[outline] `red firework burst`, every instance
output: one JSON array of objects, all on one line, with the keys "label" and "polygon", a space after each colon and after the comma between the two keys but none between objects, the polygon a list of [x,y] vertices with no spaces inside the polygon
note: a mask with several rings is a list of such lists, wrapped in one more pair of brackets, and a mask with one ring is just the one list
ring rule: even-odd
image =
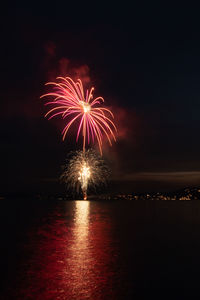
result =
[{"label": "red firework burst", "polygon": [[45,85],[53,85],[53,91],[49,93],[42,95],[41,98],[46,97],[53,97],[53,100],[44,104],[51,107],[45,116],[51,119],[59,115],[66,120],[66,124],[62,132],[63,140],[64,140],[69,129],[73,123],[77,120],[79,121],[77,132],[76,140],[78,141],[81,130],[83,135],[83,151],[85,151],[86,141],[87,139],[88,145],[92,139],[93,144],[96,138],[99,146],[100,153],[102,154],[102,141],[103,133],[105,134],[111,146],[112,144],[111,139],[116,140],[114,132],[117,132],[116,127],[114,123],[110,118],[114,118],[113,114],[110,110],[100,105],[105,100],[101,97],[93,98],[94,86],[84,94],[84,91],[82,82],[79,78],[77,82],[75,82],[69,77],[64,78],[62,77],[58,77],[56,82],[49,82]]}]

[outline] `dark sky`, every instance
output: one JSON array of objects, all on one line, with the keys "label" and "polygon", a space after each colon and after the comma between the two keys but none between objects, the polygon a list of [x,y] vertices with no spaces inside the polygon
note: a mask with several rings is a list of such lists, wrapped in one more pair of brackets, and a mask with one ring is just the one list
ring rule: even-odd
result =
[{"label": "dark sky", "polygon": [[156,190],[178,188],[182,186],[200,184],[200,141],[199,137],[200,121],[200,23],[198,13],[199,7],[146,5],[122,6],[101,3],[88,6],[78,4],[70,5],[65,1],[52,4],[48,3],[38,4],[22,3],[3,8],[1,12],[1,101],[0,119],[1,145],[1,173],[2,193],[29,191],[39,192],[45,186],[51,185],[60,174],[60,169],[68,152],[80,146],[75,144],[73,134],[68,136],[65,142],[61,141],[60,131],[63,125],[59,120],[48,121],[44,119],[44,101],[38,98],[45,90],[44,83],[60,75],[79,75],[96,87],[95,94],[104,96],[107,106],[114,111],[119,133],[117,143],[111,149],[105,144],[104,157],[110,161],[113,171],[112,179],[133,182],[132,190]]}]

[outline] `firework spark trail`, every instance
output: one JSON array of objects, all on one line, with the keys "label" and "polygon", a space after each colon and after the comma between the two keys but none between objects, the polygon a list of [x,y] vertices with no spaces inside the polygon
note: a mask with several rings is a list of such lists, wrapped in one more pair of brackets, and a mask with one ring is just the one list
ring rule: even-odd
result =
[{"label": "firework spark trail", "polygon": [[63,140],[64,140],[69,129],[76,120],[79,122],[76,139],[78,142],[81,130],[83,135],[83,152],[85,152],[86,142],[89,144],[91,140],[94,144],[95,138],[97,139],[99,149],[102,156],[102,142],[103,134],[105,134],[111,146],[112,144],[111,139],[116,140],[114,132],[118,131],[117,130],[115,125],[111,118],[114,118],[113,114],[110,110],[100,105],[104,100],[101,96],[93,99],[93,95],[94,87],[86,91],[85,96],[82,82],[79,78],[77,82],[75,82],[69,77],[57,77],[58,82],[49,82],[45,85],[53,85],[53,91],[49,93],[43,95],[39,98],[48,97],[53,97],[53,101],[49,101],[44,105],[52,106],[46,114],[45,117],[48,117],[48,120],[60,115],[63,119],[67,119],[66,124],[62,132]]},{"label": "firework spark trail", "polygon": [[78,180],[80,181],[84,197],[84,200],[87,200],[87,192],[88,182],[90,178],[91,173],[90,170],[90,166],[89,166],[87,161],[85,158],[85,162],[84,160],[81,166],[81,170],[79,171],[79,175]]},{"label": "firework spark trail", "polygon": [[81,188],[85,201],[87,198],[87,190],[89,185],[94,188],[100,185],[104,185],[105,184],[109,174],[109,171],[104,162],[102,158],[96,154],[94,150],[90,149],[86,151],[76,151],[75,153],[64,168],[64,170],[61,176],[61,180],[67,184],[68,188],[72,188],[74,191],[79,192],[80,187]]}]

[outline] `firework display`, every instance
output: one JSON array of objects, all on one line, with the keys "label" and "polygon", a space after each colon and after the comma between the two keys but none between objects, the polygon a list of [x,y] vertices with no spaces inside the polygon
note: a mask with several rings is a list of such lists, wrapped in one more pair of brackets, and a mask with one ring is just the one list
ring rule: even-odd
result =
[{"label": "firework display", "polygon": [[75,83],[70,77],[57,77],[57,82],[49,82],[45,85],[51,85],[53,90],[50,92],[41,96],[41,98],[46,97],[51,97],[52,100],[46,103],[47,106],[50,107],[48,111],[45,116],[51,119],[57,116],[61,116],[66,122],[63,131],[62,129],[63,140],[64,140],[69,129],[73,125],[78,123],[77,130],[76,140],[77,142],[82,132],[83,138],[83,151],[85,151],[86,143],[90,144],[91,140],[94,144],[95,139],[97,140],[100,152],[102,154],[103,133],[106,136],[111,146],[112,144],[112,139],[116,141],[115,137],[116,127],[112,120],[114,117],[112,112],[108,108],[102,107],[101,103],[105,100],[101,97],[93,98],[94,87],[88,90],[84,93],[83,85],[80,79]]},{"label": "firework display", "polygon": [[91,149],[84,152],[82,151],[76,151],[74,155],[69,160],[64,168],[64,170],[61,176],[61,180],[65,182],[68,188],[73,190],[78,193],[81,188],[85,201],[87,198],[87,194],[88,186],[94,188],[100,185],[104,185],[109,175],[109,169],[105,164],[101,156],[97,155],[95,151]]},{"label": "firework display", "polygon": [[[47,97],[52,99],[44,104],[49,107],[49,109],[45,116],[49,119],[59,116],[66,122],[62,131],[63,140],[64,140],[71,126],[77,126],[77,131],[76,140],[77,142],[82,133],[82,140],[83,142],[82,151],[76,151],[72,158],[68,162],[64,169],[61,179],[67,184],[68,188],[72,189],[77,192],[81,189],[82,191],[84,200],[87,200],[87,194],[88,186],[95,187],[105,183],[109,173],[107,168],[104,163],[102,157],[103,135],[105,135],[110,145],[112,145],[112,139],[116,141],[115,135],[117,131],[116,127],[112,119],[114,119],[113,113],[109,109],[102,106],[104,99],[101,97],[93,98],[94,87],[84,92],[82,81],[79,78],[76,83],[69,77],[57,77],[57,82],[48,82],[46,85],[52,86],[52,91],[41,96],[40,98]],[[96,139],[101,156],[98,156],[92,149],[86,150],[86,144],[94,143]]]}]

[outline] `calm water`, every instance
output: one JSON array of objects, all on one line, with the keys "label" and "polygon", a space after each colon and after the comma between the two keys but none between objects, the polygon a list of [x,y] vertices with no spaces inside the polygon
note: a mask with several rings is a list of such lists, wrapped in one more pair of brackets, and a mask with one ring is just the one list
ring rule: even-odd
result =
[{"label": "calm water", "polygon": [[173,288],[179,290],[189,289],[193,290],[199,288],[200,252],[200,201],[113,201],[109,202],[83,201],[54,202],[34,201],[10,201],[2,200],[1,205],[1,272],[2,278],[1,299],[131,299],[140,296],[146,291],[162,289],[168,290]]}]

